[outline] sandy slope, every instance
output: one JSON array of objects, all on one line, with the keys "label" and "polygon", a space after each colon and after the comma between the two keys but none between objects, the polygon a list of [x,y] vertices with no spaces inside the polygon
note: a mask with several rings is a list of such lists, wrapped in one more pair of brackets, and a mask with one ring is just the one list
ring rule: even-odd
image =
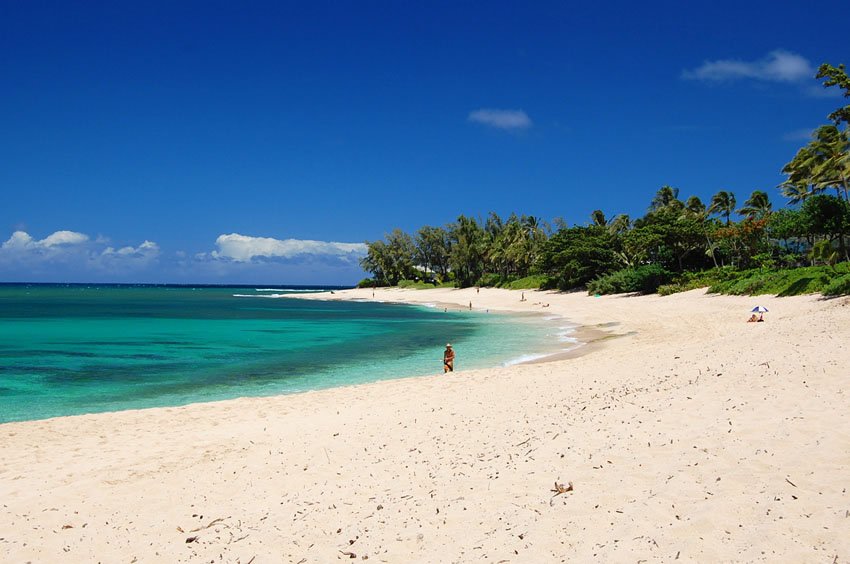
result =
[{"label": "sandy slope", "polygon": [[[477,308],[547,311],[616,335],[578,359],[402,380],[296,395],[0,425],[0,562],[72,562],[317,562],[361,560],[395,562],[716,561],[850,562],[850,300],[708,296],[699,291],[667,297],[601,297],[528,292],[523,303],[518,292],[472,289],[420,291],[378,290],[374,299],[452,303]],[[748,310],[758,302],[770,309],[766,324],[745,324]],[[334,299],[373,299],[371,289],[324,295]],[[554,482],[572,483],[575,490],[553,497]]]}]

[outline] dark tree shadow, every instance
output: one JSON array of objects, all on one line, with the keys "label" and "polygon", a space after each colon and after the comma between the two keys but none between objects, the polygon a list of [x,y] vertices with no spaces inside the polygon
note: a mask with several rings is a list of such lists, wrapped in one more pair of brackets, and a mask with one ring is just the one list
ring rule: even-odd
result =
[{"label": "dark tree shadow", "polygon": [[797,280],[791,284],[784,290],[777,295],[781,297],[795,296],[804,293],[810,284],[814,279],[814,277],[805,277]]}]

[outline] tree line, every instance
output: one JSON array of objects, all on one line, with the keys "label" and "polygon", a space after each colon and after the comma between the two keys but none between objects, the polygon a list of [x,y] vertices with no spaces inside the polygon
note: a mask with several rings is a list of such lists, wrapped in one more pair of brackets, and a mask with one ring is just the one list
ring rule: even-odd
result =
[{"label": "tree line", "polygon": [[[850,104],[830,114],[831,123],[817,127],[808,143],[782,168],[788,179],[777,188],[789,205],[775,210],[767,192],[755,189],[740,207],[733,192],[721,189],[706,203],[695,195],[681,200],[678,188],[663,185],[652,197],[645,215],[635,219],[623,214],[608,218],[602,210],[593,210],[586,224],[570,226],[558,218],[549,223],[533,216],[512,214],[505,219],[493,212],[483,219],[462,215],[446,226],[424,226],[412,235],[396,228],[382,240],[369,242],[361,266],[373,276],[362,285],[395,285],[404,280],[420,280],[466,287],[474,285],[502,285],[532,277],[524,287],[571,289],[596,286],[601,288],[606,278],[613,282],[615,291],[654,290],[658,285],[679,275],[712,269],[789,268],[818,264],[835,265],[850,258]],[[850,80],[843,65],[822,64],[816,77],[827,87],[838,86],[850,98]]]}]

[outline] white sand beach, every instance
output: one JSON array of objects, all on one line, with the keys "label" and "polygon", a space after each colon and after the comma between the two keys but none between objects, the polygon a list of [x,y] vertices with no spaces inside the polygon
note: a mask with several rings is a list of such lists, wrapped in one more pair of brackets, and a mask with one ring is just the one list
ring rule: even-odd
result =
[{"label": "white sand beach", "polygon": [[[459,371],[444,377],[438,364],[433,375],[294,395],[74,417],[0,425],[0,562],[270,562],[321,563],[334,561],[417,562],[850,562],[850,299],[713,296],[699,290],[661,298],[525,292],[490,289],[380,290],[348,290],[309,298],[437,303],[502,311],[542,311],[606,332],[578,358],[464,372],[462,347],[457,350]],[[746,323],[750,308],[760,303],[769,309],[765,323]],[[571,490],[555,495],[556,482]]]}]

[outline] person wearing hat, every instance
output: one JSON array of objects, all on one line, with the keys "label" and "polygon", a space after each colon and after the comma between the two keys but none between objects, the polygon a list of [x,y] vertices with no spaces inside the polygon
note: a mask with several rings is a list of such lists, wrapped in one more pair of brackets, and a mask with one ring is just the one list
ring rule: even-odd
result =
[{"label": "person wearing hat", "polygon": [[444,365],[444,373],[452,372],[455,357],[455,353],[453,349],[451,344],[447,344],[444,353],[443,363]]}]

